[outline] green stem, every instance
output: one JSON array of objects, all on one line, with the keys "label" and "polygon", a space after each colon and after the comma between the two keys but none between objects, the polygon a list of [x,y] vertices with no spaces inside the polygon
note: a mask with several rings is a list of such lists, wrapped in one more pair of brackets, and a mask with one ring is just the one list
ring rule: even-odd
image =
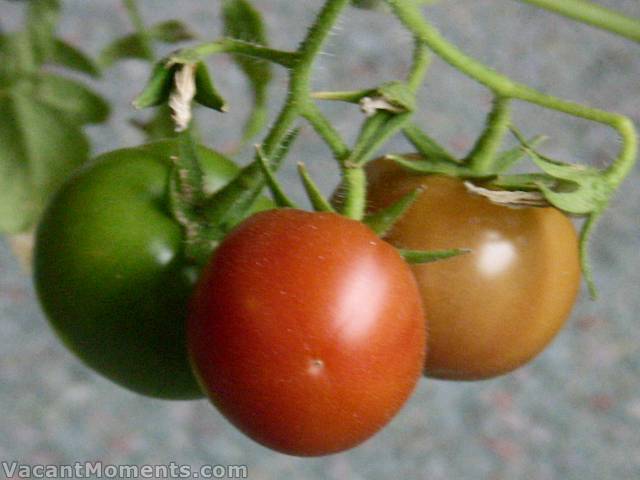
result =
[{"label": "green stem", "polygon": [[318,134],[327,143],[337,161],[342,164],[349,154],[349,149],[339,134],[332,125],[313,102],[308,102],[305,109],[302,113],[304,117],[311,125]]},{"label": "green stem", "polygon": [[299,57],[299,61],[291,76],[291,93],[293,98],[306,101],[309,97],[310,87],[309,89],[311,69],[314,59],[318,55],[325,40],[331,31],[341,13],[348,4],[350,0],[327,0],[326,3],[308,34],[298,50]]},{"label": "green stem", "polygon": [[468,166],[476,173],[492,173],[492,167],[496,159],[497,153],[509,128],[510,120],[510,100],[502,97],[494,97],[493,106],[487,118],[485,130],[479,138],[467,158]]},{"label": "green stem", "polygon": [[128,13],[130,19],[138,36],[139,36],[144,55],[147,60],[151,61],[155,61],[155,54],[152,46],[152,42],[148,32],[144,24],[142,17],[138,8],[136,0],[123,0],[124,6]]},{"label": "green stem", "polygon": [[346,191],[345,201],[340,212],[344,215],[355,220],[363,220],[366,209],[366,176],[363,167],[357,165],[342,169],[342,186]]},{"label": "green stem", "polygon": [[585,23],[593,26],[619,35],[634,41],[640,42],[640,19],[631,18],[586,0],[519,0],[559,14],[577,21]]},{"label": "green stem", "polygon": [[310,80],[311,70],[314,60],[319,53],[326,38],[335,24],[341,12],[348,4],[350,0],[327,0],[327,1],[300,47],[297,54],[298,60],[290,75],[290,82],[288,99],[277,120],[263,143],[264,149],[268,156],[274,147],[283,139],[297,117],[306,110],[310,95]]},{"label": "green stem", "polygon": [[[296,54],[297,60],[294,67],[290,71],[289,93],[285,104],[262,144],[263,151],[270,158],[273,152],[285,138],[296,120],[303,112],[307,111],[310,100],[310,74],[313,63],[327,37],[342,11],[348,4],[350,0],[327,0]],[[258,162],[254,161],[242,170],[239,176],[215,195],[216,208],[211,210],[211,214],[214,219],[219,213],[231,209],[239,192],[244,189],[245,185],[264,186],[264,177]],[[279,164],[272,164],[273,171],[277,170]]]},{"label": "green stem", "polygon": [[633,167],[637,152],[637,135],[632,122],[625,116],[592,108],[539,92],[532,88],[514,81],[508,77],[495,71],[465,54],[441,36],[439,32],[425,20],[420,9],[413,0],[386,0],[398,18],[415,36],[419,38],[444,60],[455,68],[484,85],[501,98],[515,98],[547,108],[607,125],[618,131],[622,141],[622,147],[616,160],[605,172],[606,179],[615,187]]},{"label": "green stem", "polygon": [[271,191],[272,196],[275,202],[278,207],[296,208],[296,206],[292,200],[288,197],[283,188],[272,171],[269,165],[269,161],[264,154],[259,146],[257,148],[257,156],[259,160],[259,165],[265,178],[266,183]]},{"label": "green stem", "polygon": [[376,153],[389,139],[403,128],[411,118],[411,113],[394,114],[382,111],[377,113],[368,120],[363,131],[366,134],[362,135],[352,153],[347,161],[361,166],[373,159]]},{"label": "green stem", "polygon": [[[342,165],[343,187],[345,191],[345,201],[342,213],[351,218],[363,220],[366,209],[366,198],[367,194],[366,177],[363,167],[365,163],[371,160],[379,148],[390,138],[403,128],[410,119],[411,113],[394,114],[383,111],[379,111],[363,123],[359,136],[353,149]],[[416,35],[412,67],[406,83],[414,94],[421,86],[431,61],[431,53],[423,42]]]},{"label": "green stem", "polygon": [[[367,194],[366,177],[363,167],[365,163],[371,160],[376,152],[386,141],[403,128],[410,119],[412,113],[394,114],[383,111],[379,111],[365,121],[361,128],[359,136],[353,149],[342,164],[342,187],[345,192],[345,201],[341,212],[346,216],[358,220],[363,220],[366,210],[366,198]],[[431,55],[425,44],[416,36],[412,68],[408,76],[407,83],[412,92],[416,92],[421,85],[430,63]],[[350,92],[354,95],[358,92]]]},{"label": "green stem", "polygon": [[582,260],[582,270],[589,292],[591,299],[595,300],[597,297],[597,291],[593,277],[592,268],[589,259],[589,254],[588,250],[589,246],[588,241],[602,212],[600,211],[592,213],[588,216],[582,228],[579,247],[580,251],[580,256]]},{"label": "green stem", "polygon": [[379,111],[372,116],[367,118],[363,123],[354,146],[346,162],[347,167],[353,164],[366,163],[360,159],[364,158],[369,147],[379,136],[378,134],[392,116],[391,113],[384,111]]},{"label": "green stem", "polygon": [[201,60],[211,55],[222,53],[231,53],[269,61],[283,66],[287,68],[291,68],[295,67],[299,59],[299,54],[296,52],[291,52],[273,49],[257,44],[237,39],[229,38],[225,38],[217,41],[205,43],[191,48],[183,49],[172,57],[172,61],[193,62]]},{"label": "green stem", "polygon": [[619,116],[615,120],[615,127],[620,133],[623,140],[622,151],[618,160],[614,161],[605,171],[605,176],[610,184],[615,187],[619,185],[633,168],[638,152],[638,145],[637,132],[632,120],[623,116]]},{"label": "green stem", "polygon": [[423,42],[416,38],[415,43],[412,68],[408,76],[407,83],[410,89],[415,93],[421,86],[431,62],[432,57],[431,52]]}]

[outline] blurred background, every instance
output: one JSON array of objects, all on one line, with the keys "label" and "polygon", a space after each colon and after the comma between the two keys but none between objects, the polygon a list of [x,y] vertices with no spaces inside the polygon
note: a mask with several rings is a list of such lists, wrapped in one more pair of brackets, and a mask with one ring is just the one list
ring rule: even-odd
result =
[{"label": "blurred background", "polygon": [[[423,379],[411,400],[390,425],[371,440],[351,451],[319,459],[302,459],[276,454],[245,438],[205,401],[161,402],[129,393],[83,367],[55,338],[37,304],[30,275],[20,268],[4,237],[0,245],[0,460],[39,464],[65,464],[96,460],[118,464],[247,464],[250,479],[382,479],[395,478],[512,480],[640,478],[640,233],[640,172],[635,168],[600,223],[590,247],[600,298],[591,302],[584,288],[568,324],[551,346],[532,363],[510,375],[489,381],[462,384]],[[492,67],[545,92],[630,116],[640,125],[640,45],[512,0],[443,0],[424,9],[427,16],[449,40]],[[314,87],[321,91],[362,88],[406,75],[411,53],[411,38],[389,14],[349,8],[330,39],[314,71]],[[488,91],[436,59],[421,91],[417,121],[446,147],[461,155],[472,146],[492,100]],[[551,137],[540,150],[555,158],[601,166],[612,160],[619,143],[614,133],[604,127],[519,103],[514,114],[515,123],[527,136],[546,134]],[[129,103],[144,85],[150,69],[147,63],[129,59],[110,68],[92,86],[114,104],[109,123],[88,128],[95,153],[138,144],[144,139],[129,123],[132,118],[145,119],[148,112],[134,112]],[[132,30],[119,0],[64,0],[59,36],[95,55],[114,38]],[[242,126],[250,107],[245,78],[229,59],[221,56],[210,61],[219,89],[231,105],[231,113],[198,112],[204,142],[226,152],[236,150]],[[254,5],[263,13],[273,47],[294,49],[322,2],[315,0],[254,0]],[[178,17],[195,30],[203,40],[221,36],[218,0],[142,0],[138,2],[147,24]],[[304,160],[327,194],[338,183],[337,171],[325,146],[306,125],[281,175],[294,198],[304,203],[292,160]],[[323,104],[322,108],[348,140],[354,138],[362,115],[351,105]],[[21,26],[23,10],[20,3],[0,2],[0,25],[8,31]],[[285,72],[276,70],[269,106],[272,119],[281,104],[286,86]],[[601,4],[640,18],[639,0],[597,0]],[[384,151],[408,151],[408,145],[396,138]],[[238,154],[240,163],[250,160],[251,147]]]}]

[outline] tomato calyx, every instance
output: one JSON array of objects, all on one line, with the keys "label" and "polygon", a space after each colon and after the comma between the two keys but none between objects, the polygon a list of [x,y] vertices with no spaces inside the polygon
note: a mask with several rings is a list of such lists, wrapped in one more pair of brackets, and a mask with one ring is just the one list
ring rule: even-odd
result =
[{"label": "tomato calyx", "polygon": [[[180,145],[179,154],[172,158],[174,165],[170,179],[168,191],[169,201],[173,217],[183,228],[185,239],[185,254],[189,261],[198,266],[205,265],[211,254],[231,229],[250,214],[262,200],[260,196],[264,185],[263,172],[266,167],[262,164],[267,160],[259,158],[241,171],[232,181],[218,191],[211,193],[205,190],[198,152],[194,147],[195,143],[190,130],[180,133]],[[272,157],[271,162],[277,165],[285,155],[297,136],[297,129],[290,132]],[[276,198],[276,206],[280,199]]]},{"label": "tomato calyx", "polygon": [[[203,175],[194,141],[188,130],[182,133],[179,140],[179,154],[172,157],[173,165],[168,190],[170,210],[174,218],[183,228],[185,239],[185,256],[190,263],[199,267],[205,266],[211,255],[237,222],[247,217],[262,189],[262,183],[255,181],[255,173],[250,167],[256,165],[272,195],[275,206],[279,208],[299,208],[288,196],[276,177],[271,165],[277,165],[298,135],[299,129],[290,131],[280,149],[269,159],[260,146],[256,146],[256,159],[252,165],[244,170],[226,187],[210,196],[204,189]],[[383,236],[412,204],[420,192],[416,191],[387,208],[361,220],[379,236]],[[398,249],[398,253],[409,263],[413,264],[434,262],[467,253],[465,249],[454,248],[445,250],[425,251]],[[315,211],[337,213],[332,205],[322,194],[303,164],[299,164],[298,169],[304,187]],[[225,211],[219,209],[217,200],[226,195],[231,201],[231,208]]]},{"label": "tomato calyx", "polygon": [[140,109],[162,105],[168,103],[172,95],[176,90],[176,78],[181,70],[185,69],[190,70],[196,88],[193,100],[206,107],[221,112],[227,111],[228,107],[226,101],[221,97],[216,88],[206,66],[203,61],[181,62],[168,58],[156,64],[153,70],[145,88],[133,102],[135,108]]},{"label": "tomato calyx", "polygon": [[[592,298],[597,296],[588,258],[588,243],[596,221],[606,208],[617,186],[617,171],[613,166],[603,170],[586,166],[566,163],[547,157],[535,149],[545,139],[541,135],[528,140],[510,123],[508,105],[503,99],[495,98],[493,110],[489,113],[485,130],[468,156],[461,160],[457,159],[415,125],[410,125],[403,130],[406,137],[416,148],[419,153],[386,155],[387,159],[396,163],[406,170],[418,174],[440,174],[465,180],[469,191],[484,196],[496,204],[514,207],[554,207],[569,215],[586,218],[580,236],[581,268]],[[519,162],[528,157],[541,172],[511,174],[506,173]],[[504,133],[510,130],[520,144],[514,148],[498,153]]]}]

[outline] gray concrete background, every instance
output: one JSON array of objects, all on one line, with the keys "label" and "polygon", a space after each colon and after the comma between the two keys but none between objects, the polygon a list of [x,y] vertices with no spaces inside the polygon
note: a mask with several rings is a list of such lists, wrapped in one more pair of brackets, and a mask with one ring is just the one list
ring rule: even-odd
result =
[{"label": "gray concrete background", "polygon": [[[85,368],[55,340],[35,300],[30,278],[22,273],[3,239],[0,247],[0,460],[58,464],[95,460],[120,464],[247,464],[250,479],[386,479],[390,478],[459,479],[640,479],[640,294],[640,209],[639,171],[635,168],[601,222],[592,244],[596,278],[602,297],[591,302],[584,291],[567,326],[548,350],[531,364],[511,375],[480,383],[452,383],[424,380],[400,415],[385,430],[356,450],[320,459],[300,459],[276,454],[253,443],[230,426],[206,401],[166,403],[140,397],[118,388]],[[490,65],[545,92],[629,115],[640,124],[640,46],[616,37],[509,0],[447,0],[424,10],[447,37]],[[350,9],[335,30],[316,69],[314,82],[317,89],[367,87],[405,74],[410,56],[410,37],[387,15]],[[437,60],[421,93],[418,121],[445,145],[462,154],[470,146],[480,128],[491,98],[485,90]],[[545,133],[552,136],[543,151],[561,159],[604,165],[613,157],[619,142],[609,129],[525,105],[517,105],[515,120],[527,134]],[[141,139],[126,123],[136,114],[127,105],[146,80],[148,65],[129,60],[108,71],[96,87],[118,105],[109,124],[90,129],[96,152],[139,143]],[[61,36],[95,54],[113,35],[130,30],[123,9],[116,0],[65,0]],[[247,108],[242,77],[225,57],[212,61],[219,88],[229,98],[233,111],[225,116],[203,113],[207,142],[224,150],[233,149]],[[275,47],[293,48],[322,2],[310,0],[255,0],[264,15]],[[218,2],[201,0],[140,0],[143,13],[148,23],[179,16],[206,39],[219,36]],[[338,180],[326,148],[306,127],[291,156],[306,163],[328,193]],[[323,105],[347,138],[353,139],[360,117],[352,106]],[[0,25],[14,29],[22,18],[20,5],[0,2]],[[639,0],[598,0],[603,4],[640,18]],[[285,88],[285,78],[281,71],[275,79],[271,111],[276,113]],[[291,166],[282,173],[295,197],[303,198]],[[408,146],[398,139],[387,150],[405,150]]]}]

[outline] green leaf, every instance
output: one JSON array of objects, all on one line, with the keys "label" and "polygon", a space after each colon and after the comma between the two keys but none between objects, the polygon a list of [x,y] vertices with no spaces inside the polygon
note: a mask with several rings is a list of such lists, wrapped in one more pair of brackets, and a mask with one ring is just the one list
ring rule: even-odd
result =
[{"label": "green leaf", "polygon": [[80,128],[73,122],[62,121],[58,111],[30,96],[15,93],[0,96],[0,116],[3,120],[0,124],[0,231],[12,233],[28,230],[33,227],[50,196],[75,169],[87,159],[89,152],[89,145]]},{"label": "green leaf", "polygon": [[48,199],[62,183],[88,156],[89,144],[81,129],[82,124],[103,122],[108,115],[110,107],[105,100],[81,83],[40,69],[45,62],[61,65],[91,75],[97,75],[98,70],[89,58],[74,47],[55,37],[55,31],[59,16],[60,2],[56,0],[32,0],[28,3],[25,29],[10,35],[0,36],[0,116],[3,120],[0,124],[0,231],[15,232],[32,228]]},{"label": "green leaf", "polygon": [[456,164],[460,163],[446,150],[414,124],[410,124],[403,129],[403,133],[416,149],[420,153],[427,159],[438,159],[450,162]]},{"label": "green leaf", "polygon": [[[225,36],[264,46],[268,45],[266,31],[260,13],[246,0],[222,0],[222,11]],[[239,55],[234,55],[233,59],[246,75],[251,85],[254,96],[254,110],[244,127],[243,139],[247,141],[260,131],[266,123],[267,118],[266,114],[267,90],[272,77],[271,65],[266,61],[249,58]]]},{"label": "green leaf", "polygon": [[102,50],[98,57],[98,62],[103,69],[107,68],[119,60],[132,59],[151,60],[147,57],[147,53],[138,34],[131,34],[114,41]]},{"label": "green leaf", "polygon": [[60,2],[56,0],[31,0],[28,5],[25,23],[25,29],[11,34],[3,35],[0,41],[0,77],[7,76],[14,77],[20,74],[27,74],[35,72],[45,62],[55,55],[57,41],[54,35],[59,16]]},{"label": "green leaf", "polygon": [[403,257],[406,262],[412,264],[419,264],[430,263],[443,260],[464,254],[470,253],[471,249],[461,249],[458,248],[454,249],[435,251],[422,251],[416,250],[398,249],[399,254]]},{"label": "green leaf", "polygon": [[56,26],[58,22],[60,10],[60,4],[59,0],[30,0],[28,4],[26,24],[34,53],[37,59],[38,65],[49,59],[55,49],[55,40],[54,35]]},{"label": "green leaf", "polygon": [[196,66],[195,76],[196,92],[194,99],[197,103],[220,112],[226,112],[228,107],[225,101],[218,92],[214,85],[213,81],[204,62],[198,62]]},{"label": "green leaf", "polygon": [[379,237],[384,237],[398,220],[404,215],[422,193],[422,189],[418,188],[408,193],[388,207],[366,216],[364,221]]},{"label": "green leaf", "polygon": [[168,101],[170,95],[174,85],[174,77],[179,65],[166,66],[166,60],[162,60],[154,66],[150,77],[144,89],[133,102],[134,108],[141,109],[160,105]]},{"label": "green leaf", "polygon": [[96,63],[89,57],[81,51],[77,49],[73,46],[57,38],[54,43],[54,47],[48,62],[63,66],[70,69],[96,77],[100,77],[100,70]]},{"label": "green leaf", "polygon": [[79,82],[56,75],[50,74],[43,74],[35,78],[33,82],[24,82],[31,84],[31,93],[42,102],[62,113],[73,122],[78,124],[95,123],[100,123],[106,120],[109,114],[109,104],[101,97]]},{"label": "green leaf", "polygon": [[[99,63],[103,68],[107,68],[117,61],[128,59],[132,59],[151,60],[148,55],[144,45],[144,41],[139,33],[132,33],[115,40],[103,49],[99,56]],[[169,44],[173,44],[193,39],[195,36],[184,24],[176,20],[171,20],[151,26],[147,32],[149,39],[160,42]]]},{"label": "green leaf", "polygon": [[[267,37],[263,21],[259,12],[246,0],[223,0],[222,5],[222,10],[224,25],[224,32],[225,36],[260,45],[267,45]],[[251,81],[257,84],[262,84],[270,80],[271,74],[271,69],[269,64],[264,61],[258,61],[237,55],[239,56],[234,56],[238,64],[245,72]]]},{"label": "green leaf", "polygon": [[30,37],[29,32],[25,31],[19,31],[14,33],[2,36],[0,43],[0,79],[4,85],[11,83],[17,76],[24,74],[28,75],[36,73],[43,61],[38,54],[34,51]]},{"label": "green leaf", "polygon": [[27,23],[33,23],[38,24],[38,28],[44,29],[53,30],[58,20],[61,6],[61,2],[58,0],[28,0],[27,19]]},{"label": "green leaf", "polygon": [[177,20],[171,20],[159,23],[151,27],[148,32],[151,39],[168,44],[172,44],[195,39],[196,35],[183,23]]},{"label": "green leaf", "polygon": [[[131,33],[115,40],[105,47],[100,53],[98,61],[103,68],[109,67],[119,60],[135,59],[152,61],[144,45],[144,41],[139,33]],[[147,32],[149,39],[159,42],[171,44],[178,43],[194,39],[195,35],[181,22],[177,20],[171,20],[151,26]]]}]

